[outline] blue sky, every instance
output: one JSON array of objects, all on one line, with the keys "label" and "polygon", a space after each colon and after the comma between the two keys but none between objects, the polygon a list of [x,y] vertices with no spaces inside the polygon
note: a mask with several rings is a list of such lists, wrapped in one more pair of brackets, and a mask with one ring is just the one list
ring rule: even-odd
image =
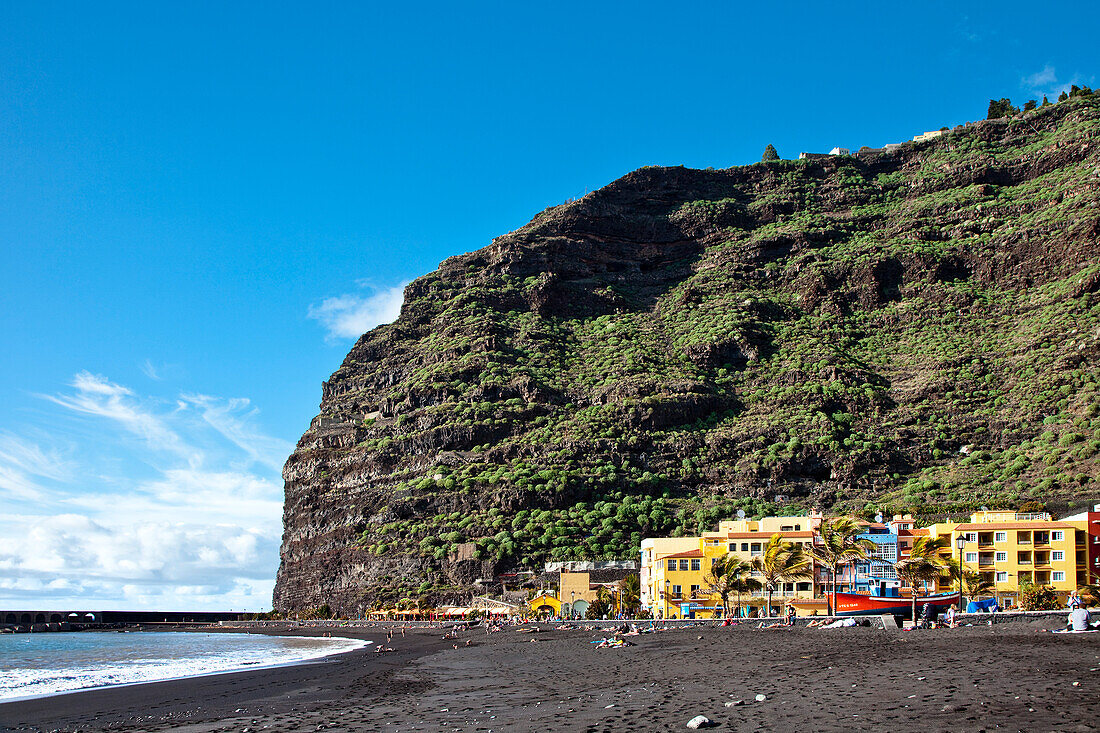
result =
[{"label": "blue sky", "polygon": [[1086,30],[1100,27],[1100,11],[1094,3],[929,3],[891,7],[884,3],[417,3],[204,4],[8,2],[0,10],[0,249],[0,542],[0,606],[269,609],[280,535],[281,464],[317,409],[321,387],[359,332],[395,316],[402,284],[525,223],[538,211],[606,184],[641,165],[728,166],[755,162],[769,142],[786,158],[805,150],[879,145],[984,116],[990,97],[1037,98],[1077,83],[1096,87],[1100,53]]}]

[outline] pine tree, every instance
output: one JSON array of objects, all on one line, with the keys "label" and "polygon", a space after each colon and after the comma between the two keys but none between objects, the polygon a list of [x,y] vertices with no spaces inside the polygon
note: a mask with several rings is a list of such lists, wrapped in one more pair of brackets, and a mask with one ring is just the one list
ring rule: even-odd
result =
[{"label": "pine tree", "polygon": [[769,143],[764,150],[761,160],[765,162],[770,161],[779,160],[779,156],[775,147]]},{"label": "pine tree", "polygon": [[987,115],[987,119],[999,119],[1013,114],[1020,111],[1013,106],[1009,98],[1003,98],[999,100],[990,100]]},{"label": "pine tree", "polygon": [[1028,100],[1025,104],[1023,109],[1026,111],[1034,110],[1037,106],[1037,102],[1034,100]]},{"label": "pine tree", "polygon": [[1062,102],[1067,100],[1069,98],[1068,94],[1064,91],[1062,91],[1059,96],[1058,98],[1058,102]]},{"label": "pine tree", "polygon": [[1042,101],[1041,106],[1043,107],[1048,106],[1051,104],[1048,99],[1046,95],[1044,95]]}]

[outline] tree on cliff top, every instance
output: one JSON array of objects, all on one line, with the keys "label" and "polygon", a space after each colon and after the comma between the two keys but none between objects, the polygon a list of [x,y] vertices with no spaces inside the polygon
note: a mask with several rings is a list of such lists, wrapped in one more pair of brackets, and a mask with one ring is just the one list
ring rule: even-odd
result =
[{"label": "tree on cliff top", "polygon": [[761,161],[765,162],[779,160],[779,156],[775,147],[769,143],[764,150]]},{"label": "tree on cliff top", "polygon": [[1009,116],[1019,112],[1019,109],[1013,106],[1009,98],[1002,98],[999,100],[990,100],[987,115],[987,119],[996,119]]}]

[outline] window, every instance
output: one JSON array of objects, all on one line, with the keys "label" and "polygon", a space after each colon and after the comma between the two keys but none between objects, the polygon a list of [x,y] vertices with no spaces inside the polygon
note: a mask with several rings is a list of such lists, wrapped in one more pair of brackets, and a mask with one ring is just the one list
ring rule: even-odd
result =
[{"label": "window", "polygon": [[963,535],[967,542],[977,542],[978,536],[976,532],[964,532]]},{"label": "window", "polygon": [[700,590],[700,585],[692,585],[690,586],[691,594],[694,595]]},{"label": "window", "polygon": [[754,556],[762,554],[761,543],[751,543],[751,552],[750,554]]},{"label": "window", "polygon": [[1056,562],[1064,561],[1064,551],[1051,551],[1051,561]]},{"label": "window", "polygon": [[731,553],[735,552],[737,548],[737,544],[735,543],[729,543],[728,547],[728,551]]},{"label": "window", "polygon": [[965,552],[965,562],[970,563],[976,563],[978,560],[978,552]]},{"label": "window", "polygon": [[801,531],[800,526],[801,525],[797,524],[795,525],[794,526],[794,530],[797,531]]},{"label": "window", "polygon": [[691,559],[691,571],[699,571],[701,568],[701,559]]},{"label": "window", "polygon": [[1032,535],[1030,531],[1022,531],[1018,533],[1017,542],[1019,544],[1031,544]]},{"label": "window", "polygon": [[675,596],[681,596],[682,592],[682,585],[672,585],[672,594]]},{"label": "window", "polygon": [[749,545],[747,542],[743,542],[742,544],[741,542],[741,552],[748,552],[749,550]]},{"label": "window", "polygon": [[1008,573],[1005,571],[997,571],[996,574],[996,582],[1007,582],[1008,577]]},{"label": "window", "polygon": [[712,567],[717,563],[717,562],[719,558],[715,557],[712,557],[710,563]]},{"label": "window", "polygon": [[780,531],[783,532],[788,532],[793,531],[793,525],[782,525]]},{"label": "window", "polygon": [[1051,578],[1052,582],[1063,582],[1065,579],[1065,575],[1064,571],[1052,571]]},{"label": "window", "polygon": [[1051,542],[1059,542],[1064,540],[1064,531],[1060,530],[1056,530],[1051,532]]},{"label": "window", "polygon": [[667,562],[667,569],[671,571],[676,570],[677,566],[677,561],[674,559],[669,559]]},{"label": "window", "polygon": [[995,533],[995,542],[1007,542],[1007,532],[1000,531]]},{"label": "window", "polygon": [[1007,562],[1007,551],[997,551],[995,554],[995,562]]},{"label": "window", "polygon": [[689,568],[689,563],[687,559],[680,559],[679,564],[679,570],[683,571],[687,571]]}]

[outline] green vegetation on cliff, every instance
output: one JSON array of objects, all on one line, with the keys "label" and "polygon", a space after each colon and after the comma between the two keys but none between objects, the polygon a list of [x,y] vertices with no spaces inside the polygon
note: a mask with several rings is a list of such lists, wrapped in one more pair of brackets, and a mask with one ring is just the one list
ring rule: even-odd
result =
[{"label": "green vegetation on cliff", "polygon": [[633,557],[643,536],[695,532],[743,508],[751,515],[809,507],[944,514],[1038,500],[1059,507],[1100,494],[1100,98],[1083,96],[962,128],[890,151],[799,161],[775,160],[727,170],[641,169],[577,201],[553,208],[483,250],[451,259],[409,286],[400,319],[364,335],[326,385],[321,412],[287,464],[286,536],[275,604],[283,610],[329,603],[346,610],[381,593],[441,591],[498,569],[537,568],[548,559]]}]

